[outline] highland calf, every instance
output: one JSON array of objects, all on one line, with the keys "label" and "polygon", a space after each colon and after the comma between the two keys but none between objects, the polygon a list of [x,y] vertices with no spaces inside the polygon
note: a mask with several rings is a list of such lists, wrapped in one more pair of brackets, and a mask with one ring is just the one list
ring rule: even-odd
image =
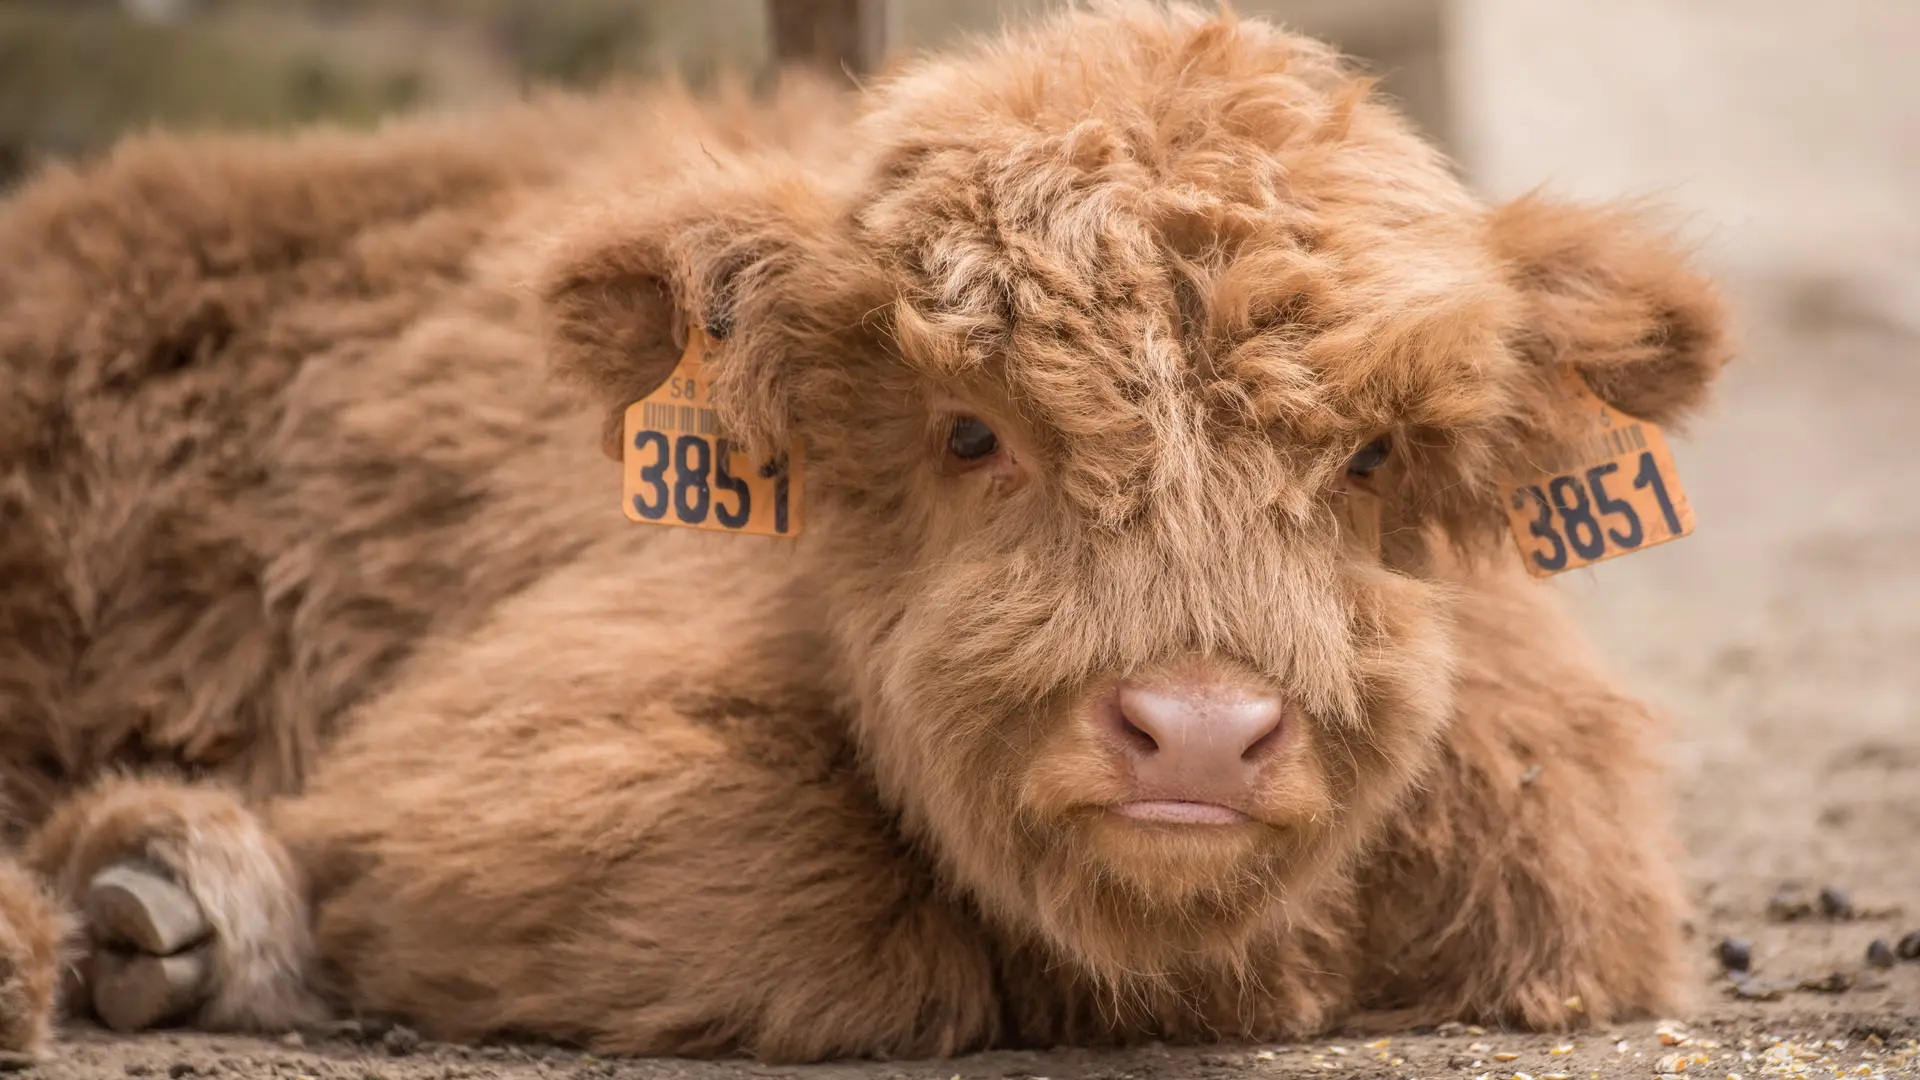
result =
[{"label": "highland calf", "polygon": [[[1294,1036],[1344,1024],[1467,1020],[1557,1029],[1667,1008],[1677,993],[1679,899],[1662,805],[1660,725],[1605,677],[1507,535],[1508,486],[1577,441],[1577,384],[1631,416],[1668,424],[1696,407],[1726,357],[1708,287],[1630,213],[1528,200],[1487,208],[1328,50],[1255,21],[1124,4],[1063,14],[968,51],[916,61],[852,100],[791,86],[769,105],[698,104],[675,95],[554,101],[475,120],[412,120],[375,134],[312,133],[293,140],[141,138],[82,170],[51,169],[0,208],[0,740],[10,862],[0,858],[0,1043],[35,1050],[61,1003],[127,1030],[164,1022],[268,1030],[342,1011],[400,1015],[440,1038],[543,1035],[614,1053],[939,1056],[994,1045]],[[629,523],[599,443],[641,454],[625,408],[668,384],[681,357],[698,358],[713,428],[789,469],[757,477],[795,500],[775,537]],[[665,437],[639,469],[655,512],[750,514],[723,447]]]}]

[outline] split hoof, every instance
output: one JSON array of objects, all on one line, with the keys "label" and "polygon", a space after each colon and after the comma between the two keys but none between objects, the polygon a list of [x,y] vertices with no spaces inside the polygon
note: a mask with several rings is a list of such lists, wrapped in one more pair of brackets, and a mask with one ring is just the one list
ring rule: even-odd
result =
[{"label": "split hoof", "polygon": [[157,873],[128,864],[117,864],[100,871],[90,883],[86,899],[86,916],[96,943],[117,946],[159,957],[172,956],[197,944],[209,936],[212,930],[199,904],[183,888]]},{"label": "split hoof", "polygon": [[85,901],[87,924],[95,946],[85,974],[87,993],[96,1014],[109,1028],[121,1032],[139,1031],[176,1019],[202,999],[210,970],[208,949],[197,948],[211,936],[213,930],[198,902],[180,886],[158,872],[124,862],[102,870],[90,881]]}]

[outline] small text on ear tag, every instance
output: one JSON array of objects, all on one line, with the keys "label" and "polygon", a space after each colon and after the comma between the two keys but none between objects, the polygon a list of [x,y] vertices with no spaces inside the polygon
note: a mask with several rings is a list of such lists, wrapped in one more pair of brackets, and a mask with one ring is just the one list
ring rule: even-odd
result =
[{"label": "small text on ear tag", "polygon": [[1508,488],[1505,509],[1523,561],[1531,575],[1544,577],[1593,564],[1685,536],[1693,532],[1694,520],[1664,436],[1657,425],[1625,415],[1597,398],[1574,368],[1565,368],[1562,382],[1574,397],[1584,433],[1555,460],[1538,463],[1539,475]]},{"label": "small text on ear tag", "polygon": [[666,382],[644,398],[626,407],[623,420],[622,481],[623,511],[630,520],[645,524],[680,526],[732,533],[792,537],[800,533],[804,470],[799,440],[783,452],[754,455],[721,432],[709,399],[709,387],[702,363],[709,339],[698,327],[691,327],[685,353]]}]

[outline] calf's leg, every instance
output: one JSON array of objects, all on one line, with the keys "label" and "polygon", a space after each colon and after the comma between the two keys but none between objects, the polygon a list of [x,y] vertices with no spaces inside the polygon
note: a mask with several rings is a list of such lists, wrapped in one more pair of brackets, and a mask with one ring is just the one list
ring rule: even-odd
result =
[{"label": "calf's leg", "polygon": [[271,1030],[320,1019],[324,1010],[302,982],[311,953],[311,934],[299,876],[283,848],[233,795],[219,788],[188,785],[163,779],[114,776],[81,791],[59,807],[27,841],[25,859],[51,884],[55,897],[79,914],[87,945],[79,967],[86,1001],[103,1022],[118,1030],[137,1030],[173,1020],[208,1029]]},{"label": "calf's leg", "polygon": [[748,1053],[774,1062],[863,1055],[944,1056],[986,1043],[997,1025],[989,962],[972,923],[906,860],[877,806],[850,781],[851,762],[823,760],[820,746],[753,745],[726,729],[750,724],[777,727],[789,718],[768,715],[694,722],[657,706],[630,715],[505,710],[459,724],[410,716],[405,747],[390,734],[344,745],[314,792],[276,807],[274,825],[314,876],[318,948],[331,990],[354,1009],[404,1018],[435,1037],[460,1040],[529,1033],[575,1041],[597,1051],[665,1055]]}]

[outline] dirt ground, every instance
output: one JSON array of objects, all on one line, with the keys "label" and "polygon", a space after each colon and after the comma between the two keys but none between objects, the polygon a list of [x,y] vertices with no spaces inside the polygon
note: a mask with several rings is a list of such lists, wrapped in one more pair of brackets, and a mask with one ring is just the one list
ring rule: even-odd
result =
[{"label": "dirt ground", "polygon": [[[1673,763],[1697,909],[1690,931],[1699,962],[1692,1003],[1662,1035],[1655,1022],[1621,1025],[1567,1040],[1469,1030],[1288,1046],[989,1054],[952,1061],[787,1068],[738,1063],[600,1060],[562,1049],[422,1046],[406,1030],[307,1036],[298,1042],[171,1034],[125,1039],[73,1030],[33,1076],[276,1077],[415,1080],[470,1077],[799,1078],[838,1080],[1029,1078],[1120,1080],[1334,1076],[1552,1080],[1658,1076],[1920,1076],[1920,959],[1878,969],[1865,961],[1869,944],[1920,930],[1920,497],[1920,304],[1877,285],[1732,282],[1743,308],[1745,348],[1712,416],[1675,445],[1700,526],[1692,538],[1571,575],[1566,585],[1605,654],[1643,693],[1672,712],[1681,735]],[[1735,996],[1713,955],[1726,936],[1751,943],[1754,999]],[[1789,922],[1768,911],[1779,890],[1799,886],[1815,911]],[[1828,917],[1818,909],[1821,886],[1846,893],[1851,917]]]}]

